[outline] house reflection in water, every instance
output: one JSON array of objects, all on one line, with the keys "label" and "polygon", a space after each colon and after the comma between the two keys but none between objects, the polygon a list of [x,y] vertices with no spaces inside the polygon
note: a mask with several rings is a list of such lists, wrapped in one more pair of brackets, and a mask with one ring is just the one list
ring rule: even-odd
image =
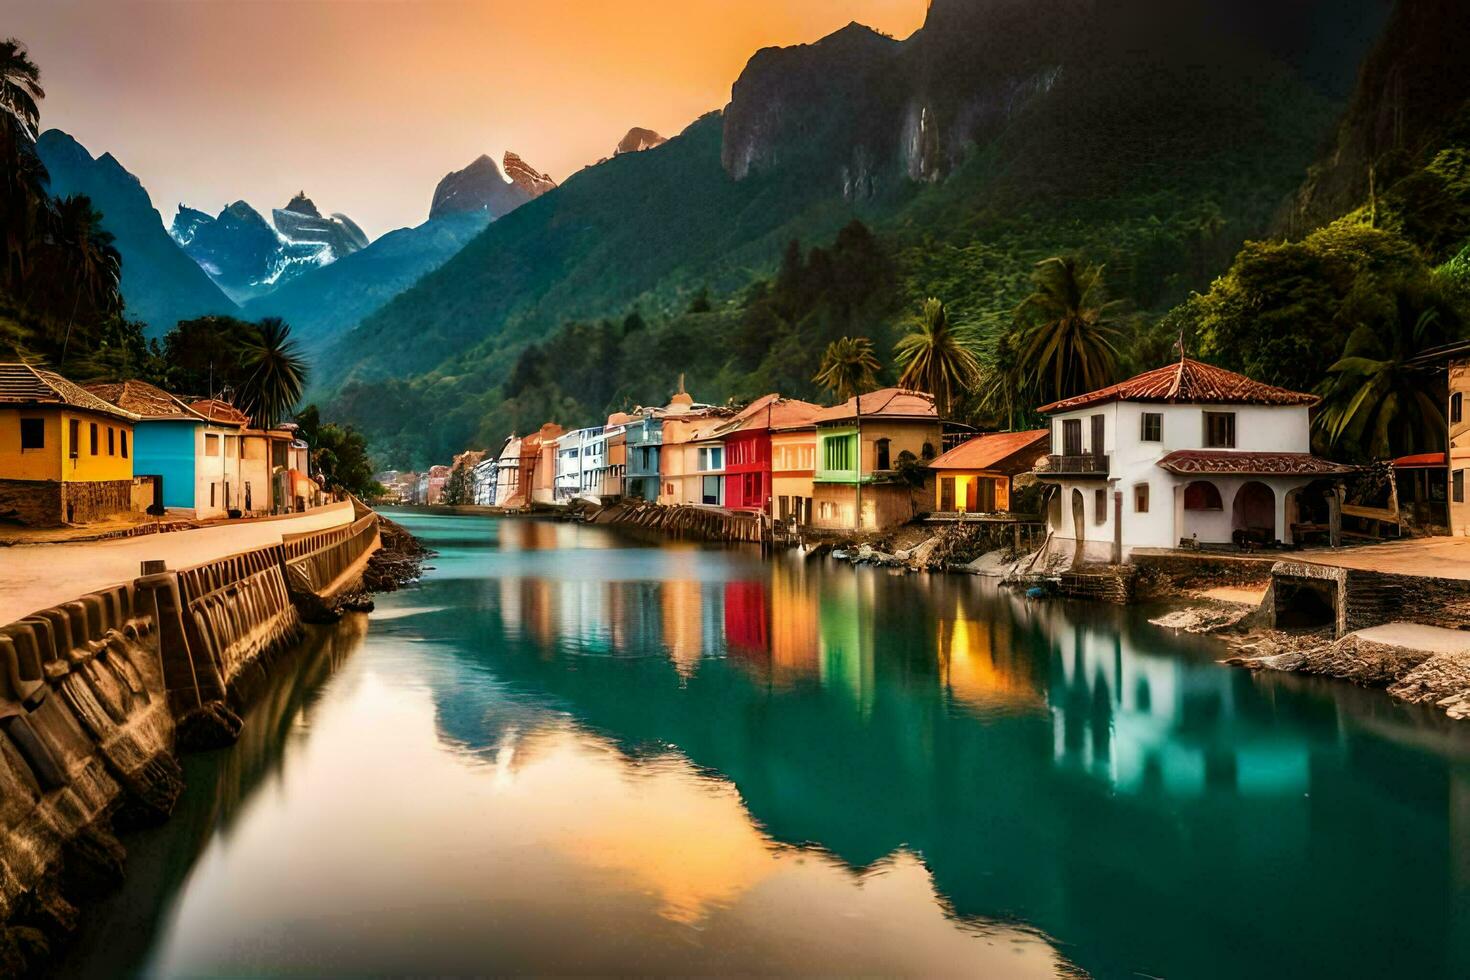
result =
[{"label": "house reflection in water", "polygon": [[942,685],[952,702],[982,713],[1004,710],[1043,712],[1047,704],[1042,680],[1034,675],[1035,662],[1018,643],[1010,617],[971,618],[961,597],[956,595],[951,616],[938,615],[935,620],[936,648]]},{"label": "house reflection in water", "polygon": [[1125,792],[1162,792],[1172,797],[1193,797],[1216,791],[1244,796],[1298,794],[1306,790],[1311,777],[1308,746],[1291,732],[1273,734],[1273,730],[1241,716],[1240,684],[1246,685],[1246,705],[1260,702],[1247,673],[1201,670],[1176,651],[1151,653],[1137,647],[1127,634],[1054,617],[1055,633],[1051,639],[1051,693],[1055,759],[1064,766],[1079,769]]}]

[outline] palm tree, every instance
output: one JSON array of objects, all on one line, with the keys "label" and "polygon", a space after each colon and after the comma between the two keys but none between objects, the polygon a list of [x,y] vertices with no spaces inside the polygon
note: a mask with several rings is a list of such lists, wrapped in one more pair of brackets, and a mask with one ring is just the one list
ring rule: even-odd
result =
[{"label": "palm tree", "polygon": [[895,359],[904,368],[898,382],[901,387],[927,392],[935,397],[936,407],[941,417],[948,418],[959,396],[976,382],[981,372],[981,366],[973,350],[973,341],[968,332],[955,327],[948,317],[944,303],[932,297],[925,300],[918,315],[912,321],[913,330],[895,344]]},{"label": "palm tree", "polygon": [[295,407],[304,389],[307,369],[296,342],[290,338],[290,326],[280,319],[272,317],[259,321],[254,335],[241,343],[241,369],[248,373],[239,390],[240,407],[262,428],[273,427]]},{"label": "palm tree", "polygon": [[1345,306],[1349,322],[1358,321],[1344,348],[1343,356],[1328,369],[1328,376],[1318,390],[1325,398],[1314,422],[1331,450],[1370,459],[1381,459],[1409,453],[1442,450],[1445,444],[1444,383],[1412,362],[1421,352],[1450,340],[1457,333],[1440,308],[1422,287],[1404,283],[1385,292],[1350,297]]},{"label": "palm tree", "polygon": [[1032,275],[1033,291],[1016,309],[1015,316],[1020,335],[1018,348],[1020,376],[1043,403],[1101,388],[1115,379],[1117,371],[1117,351],[1114,344],[1119,335],[1112,322],[1118,303],[1106,300],[1102,265],[1082,265],[1073,257],[1052,257],[1037,263]]},{"label": "palm tree", "polygon": [[12,37],[0,42],[0,110],[9,116],[7,125],[16,128],[29,141],[35,141],[39,124],[39,101],[44,98],[44,92],[39,83],[39,68],[31,59],[23,43]]},{"label": "palm tree", "polygon": [[812,380],[833,394],[841,402],[877,387],[877,373],[881,366],[875,355],[872,342],[866,337],[843,337],[830,343],[824,353],[819,371]]},{"label": "palm tree", "polygon": [[98,312],[108,314],[121,310],[121,300],[119,291],[122,259],[114,244],[114,236],[101,226],[102,214],[93,209],[91,200],[84,195],[73,195],[60,200],[56,204],[55,222],[56,238],[64,248],[62,254],[65,267],[61,277],[65,289],[77,291],[78,296],[87,298]]}]

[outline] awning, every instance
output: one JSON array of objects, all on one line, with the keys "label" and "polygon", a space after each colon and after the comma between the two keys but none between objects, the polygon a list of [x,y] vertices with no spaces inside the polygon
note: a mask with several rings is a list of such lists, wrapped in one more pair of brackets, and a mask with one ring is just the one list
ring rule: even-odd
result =
[{"label": "awning", "polygon": [[1169,453],[1159,460],[1159,466],[1171,472],[1182,475],[1301,476],[1313,477],[1345,474],[1354,471],[1352,467],[1316,457],[1309,453],[1269,452],[1255,452],[1224,450],[1180,450]]}]

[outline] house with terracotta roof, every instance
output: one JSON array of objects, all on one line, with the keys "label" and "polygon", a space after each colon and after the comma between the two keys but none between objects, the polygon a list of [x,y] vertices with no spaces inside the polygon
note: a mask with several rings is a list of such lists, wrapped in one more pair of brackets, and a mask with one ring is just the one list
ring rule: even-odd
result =
[{"label": "house with terracotta roof", "polygon": [[1446,451],[1423,452],[1395,459],[1397,505],[1421,528],[1445,529],[1454,536],[1470,535],[1470,499],[1467,495],[1467,479],[1470,475],[1470,415],[1466,404],[1470,399],[1470,341],[1461,341],[1426,351],[1410,363],[1445,382],[1440,392],[1444,400]]},{"label": "house with terracotta roof", "polygon": [[[822,410],[818,405],[772,393],[759,398],[718,428],[724,446],[724,506],[730,509],[771,514],[774,510],[774,486],[773,432],[804,427],[815,433],[814,417]],[[804,496],[812,496],[809,487]]]},{"label": "house with terracotta roof", "polygon": [[[730,410],[696,402],[684,389],[681,377],[680,388],[661,413],[657,459],[660,481],[658,503],[668,505],[702,505],[721,506],[723,501],[723,449],[712,437],[713,430],[732,414]],[[693,443],[705,439],[703,456]]]},{"label": "house with terracotta roof", "polygon": [[1014,480],[1018,475],[1029,474],[1039,460],[1050,453],[1050,430],[1043,429],[1012,432],[990,433],[973,437],[937,457],[928,466],[935,475],[934,507],[937,514],[984,514],[1010,511]]},{"label": "house with terracotta roof", "polygon": [[243,430],[249,419],[226,403],[208,400],[199,403],[212,414],[204,414],[162,389],[142,381],[130,380],[124,382],[87,385],[87,391],[138,416],[134,429],[133,467],[136,474],[158,477],[162,507],[177,514],[201,518],[223,517],[229,509],[268,511],[270,501],[269,478],[257,476],[253,482],[244,472]]},{"label": "house with terracotta roof", "polygon": [[886,388],[848,399],[845,403],[818,411],[813,417],[817,438],[813,484],[814,527],[836,529],[863,529],[884,528],[904,523],[929,507],[922,486],[911,482],[899,467],[906,453],[917,463],[926,464],[937,456],[943,443],[943,427],[931,394],[898,388]]},{"label": "house with terracotta roof", "polygon": [[1310,409],[1320,400],[1314,395],[1274,387],[1192,359],[1183,359],[1117,384],[1040,407],[1050,420],[1051,452],[1035,468],[1035,476],[1058,487],[1049,502],[1047,518],[1054,549],[1070,553],[1075,561],[1123,562],[1135,548],[1294,542],[1293,525],[1311,524],[1324,506],[1337,507],[1338,496],[1323,500],[1348,468],[1310,454]]},{"label": "house with terracotta roof", "polygon": [[0,517],[32,526],[90,522],[133,510],[133,480],[132,439],[137,416],[101,398],[55,373],[18,362],[0,364]]}]

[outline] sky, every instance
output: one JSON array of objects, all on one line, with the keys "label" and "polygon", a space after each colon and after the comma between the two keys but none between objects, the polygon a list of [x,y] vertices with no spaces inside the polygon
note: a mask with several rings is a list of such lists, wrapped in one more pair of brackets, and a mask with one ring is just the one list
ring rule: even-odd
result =
[{"label": "sky", "polygon": [[0,31],[25,41],[43,74],[42,128],[63,128],[96,155],[109,151],[144,183],[167,224],[180,201],[213,213],[241,198],[265,213],[304,189],[323,212],[346,212],[371,236],[424,221],[436,181],[485,152],[498,160],[507,148],[558,180],[609,154],[623,134],[635,124],[672,136],[705,112],[723,107],[746,60],[760,47],[810,42],[855,20],[902,39],[921,26],[928,0],[247,0],[0,0]]}]

